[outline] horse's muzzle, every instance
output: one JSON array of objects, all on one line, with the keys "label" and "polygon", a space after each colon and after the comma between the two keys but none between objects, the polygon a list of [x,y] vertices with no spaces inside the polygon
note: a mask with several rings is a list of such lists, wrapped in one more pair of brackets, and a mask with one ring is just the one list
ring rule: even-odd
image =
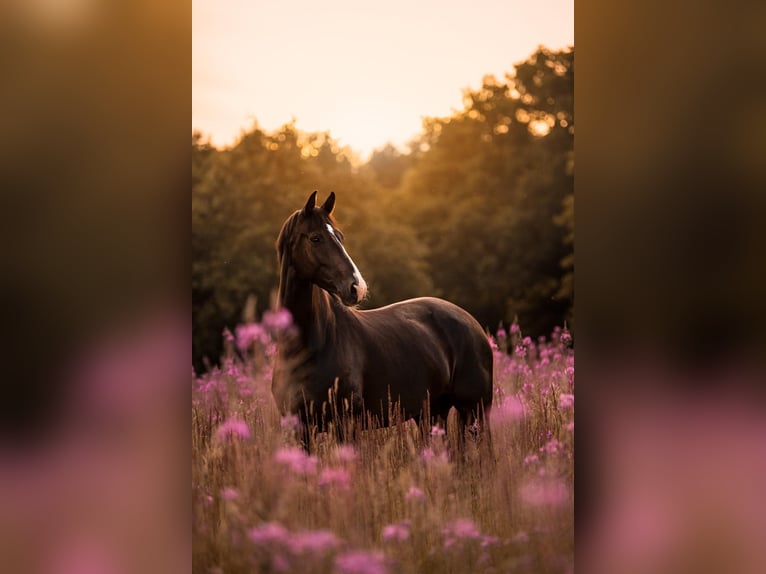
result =
[{"label": "horse's muzzle", "polygon": [[341,296],[341,298],[344,304],[349,306],[361,303],[364,299],[367,293],[367,286],[365,281],[362,279],[359,281],[354,281],[349,287]]}]

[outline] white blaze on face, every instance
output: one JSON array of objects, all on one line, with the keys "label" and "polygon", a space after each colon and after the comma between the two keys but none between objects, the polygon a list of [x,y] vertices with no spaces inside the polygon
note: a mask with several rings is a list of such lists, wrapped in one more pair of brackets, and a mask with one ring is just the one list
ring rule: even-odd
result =
[{"label": "white blaze on face", "polygon": [[348,260],[351,264],[353,269],[353,277],[357,284],[357,303],[363,301],[367,293],[367,285],[365,281],[354,262],[350,257],[346,251],[345,248],[336,235],[334,229],[331,224],[326,224],[327,229],[340,247]]}]

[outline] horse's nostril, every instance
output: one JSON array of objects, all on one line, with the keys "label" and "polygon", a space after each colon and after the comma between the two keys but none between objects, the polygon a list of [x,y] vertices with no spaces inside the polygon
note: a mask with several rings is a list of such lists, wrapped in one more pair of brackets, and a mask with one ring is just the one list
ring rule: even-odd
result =
[{"label": "horse's nostril", "polygon": [[350,288],[350,294],[354,300],[357,300],[357,286],[356,284],[352,284]]}]

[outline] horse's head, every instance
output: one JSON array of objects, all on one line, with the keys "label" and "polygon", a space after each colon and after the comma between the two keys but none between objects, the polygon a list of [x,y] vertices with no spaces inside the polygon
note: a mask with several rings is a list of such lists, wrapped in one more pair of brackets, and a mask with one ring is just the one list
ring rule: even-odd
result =
[{"label": "horse's head", "polygon": [[314,190],[303,209],[293,214],[284,224],[277,241],[278,256],[284,282],[290,267],[298,278],[310,281],[330,293],[338,296],[345,305],[354,305],[360,303],[367,294],[367,285],[355,264],[346,251],[343,245],[343,235],[336,227],[331,215],[335,204],[335,196],[332,192],[322,206],[316,207],[316,192]]}]

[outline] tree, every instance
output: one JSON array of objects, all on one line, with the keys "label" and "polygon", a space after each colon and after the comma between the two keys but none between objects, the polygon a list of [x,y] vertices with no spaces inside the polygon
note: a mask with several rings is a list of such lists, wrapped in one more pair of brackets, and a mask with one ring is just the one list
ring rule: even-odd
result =
[{"label": "tree", "polygon": [[369,308],[420,295],[440,295],[468,309],[485,327],[517,318],[528,335],[543,335],[564,321],[573,322],[574,216],[573,171],[574,110],[573,106],[574,50],[551,51],[541,47],[502,81],[488,75],[479,90],[464,92],[464,109],[448,117],[425,119],[421,135],[411,142],[407,154],[389,145],[375,152],[366,164],[355,168],[350,151],[339,146],[329,133],[302,133],[291,122],[270,134],[253,125],[230,149],[216,149],[199,133],[192,134],[192,245],[193,353],[195,369],[204,368],[204,357],[214,361],[221,355],[221,330],[237,326],[249,295],[257,298],[257,314],[267,309],[277,284],[275,242],[281,223],[317,189],[322,197],[334,190],[339,198],[335,214],[346,235],[348,249],[370,286]]}]

